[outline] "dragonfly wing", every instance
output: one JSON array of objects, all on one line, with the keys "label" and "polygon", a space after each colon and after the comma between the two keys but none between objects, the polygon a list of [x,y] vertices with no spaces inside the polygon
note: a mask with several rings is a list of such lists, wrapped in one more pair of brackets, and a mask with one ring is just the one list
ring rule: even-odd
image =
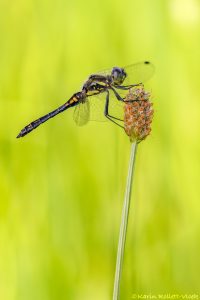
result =
[{"label": "dragonfly wing", "polygon": [[143,83],[150,79],[152,76],[154,72],[154,66],[152,63],[148,62],[142,62],[134,64],[124,67],[125,73],[126,71],[127,76],[124,81],[122,85],[127,85],[134,84]]},{"label": "dragonfly wing", "polygon": [[[125,71],[127,75],[127,76],[122,85],[129,85],[134,84],[143,83],[150,79],[152,76],[154,72],[154,65],[150,62],[144,61],[142,62],[141,62],[122,67]],[[114,68],[110,68],[110,69],[103,70],[99,72],[94,73],[96,74],[105,76],[107,75],[111,75],[112,69]],[[122,66],[117,66],[120,67]]]},{"label": "dragonfly wing", "polygon": [[90,118],[90,106],[88,101],[86,98],[86,101],[82,103],[81,103],[75,107],[74,111],[73,118],[75,122],[78,126],[81,126],[86,125]]},{"label": "dragonfly wing", "polygon": [[[75,107],[73,118],[75,122],[78,126],[83,126],[83,125],[87,124],[88,121],[93,121],[104,122],[109,120],[104,115],[106,100],[106,93],[100,93],[102,94],[95,95],[88,97],[84,103],[81,103]],[[116,98],[112,91],[110,91],[109,96],[109,105],[108,109],[109,115],[113,116],[122,120],[123,120],[124,116],[124,111],[123,109],[124,103]],[[119,91],[121,92],[119,93],[123,92],[125,91]]]},{"label": "dragonfly wing", "polygon": [[90,107],[90,120],[93,121],[103,122],[107,120],[105,117],[104,113],[105,103],[106,95],[107,94],[103,93],[101,94],[100,94],[89,97]]},{"label": "dragonfly wing", "polygon": [[[106,98],[106,93],[103,93],[101,94],[89,97],[90,107],[90,120],[93,121],[104,122],[109,120],[105,117],[104,110],[105,112]],[[110,91],[109,96],[109,108],[108,106],[109,115],[113,116],[120,119],[123,119],[123,102],[119,101],[115,96],[112,91]]]},{"label": "dragonfly wing", "polygon": [[[147,61],[142,61],[144,62],[141,62],[122,67],[125,71],[127,75],[127,76],[122,85],[127,85],[132,84],[143,83],[150,79],[152,76],[154,72],[154,66],[151,62]],[[99,72],[95,72],[94,74],[102,75],[104,76],[111,75],[113,67],[109,69],[103,70]],[[120,67],[122,66],[117,66]]]},{"label": "dragonfly wing", "polygon": [[92,73],[92,75],[100,75],[104,76],[111,75],[111,73],[113,68],[112,67],[110,68],[105,69]]}]

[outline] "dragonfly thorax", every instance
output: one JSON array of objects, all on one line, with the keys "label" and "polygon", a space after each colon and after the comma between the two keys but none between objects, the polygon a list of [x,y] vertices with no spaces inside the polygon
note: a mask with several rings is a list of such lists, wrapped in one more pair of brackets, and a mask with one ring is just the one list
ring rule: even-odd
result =
[{"label": "dragonfly thorax", "polygon": [[112,80],[115,86],[116,85],[121,85],[125,79],[127,75],[124,70],[123,68],[115,67],[112,69],[111,76]]}]

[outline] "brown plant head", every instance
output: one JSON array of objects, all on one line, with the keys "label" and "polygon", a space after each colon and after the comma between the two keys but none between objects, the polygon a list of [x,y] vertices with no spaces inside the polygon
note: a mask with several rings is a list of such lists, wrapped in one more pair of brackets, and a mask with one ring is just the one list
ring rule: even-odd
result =
[{"label": "brown plant head", "polygon": [[131,142],[139,142],[143,140],[150,134],[151,130],[151,124],[153,116],[154,111],[152,107],[153,104],[149,101],[150,97],[150,93],[144,90],[144,86],[141,85],[137,87],[130,89],[128,93],[125,98],[124,111],[124,128],[126,133],[130,138]]}]

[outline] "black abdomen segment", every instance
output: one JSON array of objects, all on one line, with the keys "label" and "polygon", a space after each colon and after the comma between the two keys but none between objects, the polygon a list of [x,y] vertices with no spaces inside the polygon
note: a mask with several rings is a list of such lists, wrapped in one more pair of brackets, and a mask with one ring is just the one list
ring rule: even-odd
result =
[{"label": "black abdomen segment", "polygon": [[23,137],[29,133],[40,125],[48,120],[53,117],[69,108],[79,104],[79,101],[82,96],[83,95],[79,92],[75,94],[67,101],[67,102],[53,111],[32,122],[23,128],[17,136],[17,138]]}]

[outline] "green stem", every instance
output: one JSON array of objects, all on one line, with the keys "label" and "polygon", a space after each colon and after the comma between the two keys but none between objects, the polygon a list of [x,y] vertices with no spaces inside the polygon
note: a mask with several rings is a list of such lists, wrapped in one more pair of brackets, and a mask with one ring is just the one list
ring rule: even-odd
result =
[{"label": "green stem", "polygon": [[124,199],[120,229],[118,245],[118,246],[115,275],[114,284],[113,296],[113,300],[118,300],[119,298],[120,284],[122,269],[124,256],[124,253],[126,238],[128,221],[129,211],[131,196],[132,185],[132,181],[134,170],[135,160],[137,147],[137,143],[135,142],[131,144],[131,151],[129,165],[125,194]]}]

